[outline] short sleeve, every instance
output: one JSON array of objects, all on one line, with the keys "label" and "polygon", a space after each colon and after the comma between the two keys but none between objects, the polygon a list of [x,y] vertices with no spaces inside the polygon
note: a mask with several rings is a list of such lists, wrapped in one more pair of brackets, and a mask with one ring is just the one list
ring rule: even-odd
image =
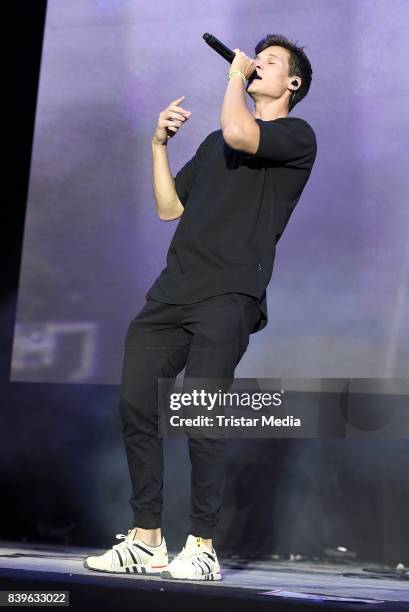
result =
[{"label": "short sleeve", "polygon": [[178,197],[183,206],[185,207],[187,201],[194,182],[209,145],[211,135],[215,132],[210,133],[200,144],[192,158],[188,161],[185,164],[177,173],[174,177],[175,187]]},{"label": "short sleeve", "polygon": [[317,147],[315,133],[311,126],[304,119],[293,117],[285,117],[269,121],[264,121],[260,119],[256,119],[260,129],[260,139],[258,148],[256,152],[252,157],[265,159],[270,161],[301,168],[311,168],[315,160]]}]

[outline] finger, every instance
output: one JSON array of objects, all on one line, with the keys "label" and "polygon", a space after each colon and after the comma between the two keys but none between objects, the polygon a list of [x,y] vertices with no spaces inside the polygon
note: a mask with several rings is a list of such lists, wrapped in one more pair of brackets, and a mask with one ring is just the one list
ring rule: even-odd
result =
[{"label": "finger", "polygon": [[174,117],[170,117],[169,120],[170,120],[175,124],[179,126],[183,124],[184,122],[184,120],[177,117],[173,118]]},{"label": "finger", "polygon": [[183,122],[179,120],[175,119],[169,119],[164,121],[165,125],[169,125],[176,126],[179,128],[182,124]]},{"label": "finger", "polygon": [[170,103],[170,105],[174,105],[179,103],[187,96],[182,96],[178,98]]},{"label": "finger", "polygon": [[[165,127],[174,129],[176,131],[179,129],[180,125],[181,122],[176,121],[172,120],[164,120],[162,123],[161,127]],[[178,124],[179,122],[179,126]]]},{"label": "finger", "polygon": [[191,113],[191,112],[186,110],[181,107],[177,106],[168,107],[170,108],[168,109],[172,111],[178,112],[185,115],[186,116],[190,117]]},{"label": "finger", "polygon": [[179,120],[184,121],[187,119],[186,115],[172,111],[169,111],[168,116]]}]

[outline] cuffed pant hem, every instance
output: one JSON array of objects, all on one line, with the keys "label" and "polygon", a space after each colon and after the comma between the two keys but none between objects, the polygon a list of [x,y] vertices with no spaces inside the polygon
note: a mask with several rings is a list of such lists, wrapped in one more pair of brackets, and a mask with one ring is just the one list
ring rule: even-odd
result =
[{"label": "cuffed pant hem", "polygon": [[206,539],[212,539],[214,535],[215,531],[215,527],[204,523],[192,522],[190,526],[189,534]]},{"label": "cuffed pant hem", "polygon": [[157,515],[153,515],[149,513],[140,513],[134,515],[133,520],[133,526],[138,527],[144,529],[154,529],[161,528],[161,517]]}]

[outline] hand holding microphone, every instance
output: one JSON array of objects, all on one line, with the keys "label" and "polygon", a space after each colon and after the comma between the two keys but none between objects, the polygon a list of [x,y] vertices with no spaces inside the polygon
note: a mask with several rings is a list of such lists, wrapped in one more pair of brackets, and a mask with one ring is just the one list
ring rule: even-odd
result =
[{"label": "hand holding microphone", "polygon": [[206,43],[210,46],[219,54],[230,63],[232,64],[229,69],[229,73],[234,70],[241,72],[247,80],[250,79],[251,75],[255,72],[256,68],[255,62],[238,48],[231,50],[227,47],[219,40],[214,36],[208,33],[206,33],[202,36]]},{"label": "hand holding microphone", "polygon": [[[235,56],[229,69],[229,74],[234,71],[237,71],[244,75],[245,80],[249,79],[256,69],[255,61],[249,57],[243,52],[238,48],[234,49]],[[244,82],[245,86],[247,84]]]}]

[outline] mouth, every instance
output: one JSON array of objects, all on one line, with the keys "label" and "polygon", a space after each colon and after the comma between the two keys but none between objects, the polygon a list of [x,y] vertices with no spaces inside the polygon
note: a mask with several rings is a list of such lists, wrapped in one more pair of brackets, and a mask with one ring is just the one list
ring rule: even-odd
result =
[{"label": "mouth", "polygon": [[262,80],[262,76],[261,78],[258,74],[253,74],[255,75],[251,77],[250,80],[251,83],[256,80]]}]

